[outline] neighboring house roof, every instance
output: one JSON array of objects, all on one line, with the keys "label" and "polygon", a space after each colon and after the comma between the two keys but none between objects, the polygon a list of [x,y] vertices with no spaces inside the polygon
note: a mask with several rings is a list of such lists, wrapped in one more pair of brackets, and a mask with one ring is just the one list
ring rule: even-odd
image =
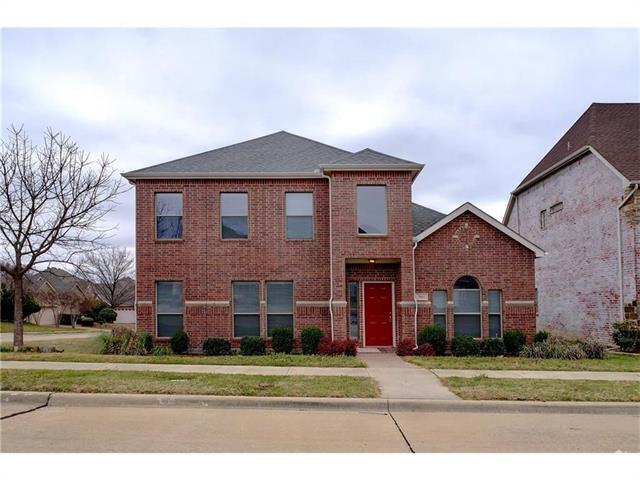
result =
[{"label": "neighboring house roof", "polygon": [[92,293],[93,289],[91,283],[79,278],[64,270],[59,268],[49,268],[41,272],[37,272],[30,276],[30,281],[36,290],[44,286],[48,286],[60,293],[70,291],[75,289],[84,294]]},{"label": "neighboring house roof", "polygon": [[413,231],[413,235],[416,236],[446,216],[445,214],[423,206],[418,204],[412,203]]},{"label": "neighboring house roof", "polygon": [[466,212],[470,212],[522,245],[528,249],[535,253],[536,257],[541,257],[546,254],[542,249],[526,239],[471,203],[465,203],[449,214],[445,216],[435,223],[419,234],[414,236],[414,241],[419,242],[424,239]]},{"label": "neighboring house roof", "polygon": [[122,176],[132,181],[143,178],[190,178],[254,176],[320,176],[322,168],[328,166],[340,166],[333,169],[372,167],[402,169],[420,171],[423,165],[387,155],[368,149],[354,153],[283,131],[220,148],[126,173]]},{"label": "neighboring house roof", "polygon": [[521,182],[515,192],[534,183],[533,179],[542,178],[553,171],[555,167],[560,167],[564,165],[566,160],[574,154],[586,151],[584,147],[589,146],[596,150],[604,159],[622,175],[630,181],[640,180],[640,103],[593,103]]}]

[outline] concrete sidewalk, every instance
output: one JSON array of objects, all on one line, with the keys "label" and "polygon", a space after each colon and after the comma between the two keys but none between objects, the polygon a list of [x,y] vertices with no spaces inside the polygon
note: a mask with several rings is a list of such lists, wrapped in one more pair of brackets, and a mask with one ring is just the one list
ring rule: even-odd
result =
[{"label": "concrete sidewalk", "polygon": [[436,400],[460,400],[457,396],[443,386],[437,377],[428,370],[415,366],[404,361],[394,353],[361,353],[357,355],[367,364],[371,377],[377,381],[381,389],[381,397],[387,399],[413,399]]},{"label": "concrete sidewalk", "polygon": [[538,379],[577,380],[596,380],[619,381],[640,381],[640,372],[608,372],[586,371],[541,371],[509,370],[472,370],[450,369],[430,369],[435,375],[442,378],[451,377],[462,377],[469,378],[484,375],[490,378]]}]

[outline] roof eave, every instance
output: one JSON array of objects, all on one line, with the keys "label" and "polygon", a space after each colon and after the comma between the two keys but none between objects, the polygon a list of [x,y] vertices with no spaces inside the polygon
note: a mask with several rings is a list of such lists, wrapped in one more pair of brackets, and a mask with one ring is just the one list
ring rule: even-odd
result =
[{"label": "roof eave", "polygon": [[317,170],[313,172],[174,172],[148,172],[144,173],[130,172],[123,173],[122,176],[134,184],[136,180],[163,180],[186,179],[245,179],[260,178],[267,179],[290,178],[322,178],[321,171]]},{"label": "roof eave", "polygon": [[413,172],[412,177],[412,181],[421,172],[425,165],[423,164],[414,163],[405,165],[393,164],[320,164],[319,167],[323,172],[340,171],[408,171]]},{"label": "roof eave", "polygon": [[414,243],[418,243],[458,217],[462,214],[468,211],[477,216],[534,253],[537,259],[547,254],[543,249],[534,244],[474,205],[468,202],[462,205],[421,233],[413,237]]}]

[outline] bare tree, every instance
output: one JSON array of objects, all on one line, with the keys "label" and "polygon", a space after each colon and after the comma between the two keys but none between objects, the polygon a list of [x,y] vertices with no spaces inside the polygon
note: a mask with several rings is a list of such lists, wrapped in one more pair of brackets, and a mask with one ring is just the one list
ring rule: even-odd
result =
[{"label": "bare tree", "polygon": [[103,154],[95,163],[68,137],[50,130],[46,131],[42,146],[34,146],[23,128],[10,127],[7,139],[0,144],[0,232],[0,269],[13,278],[15,295],[15,318],[14,347],[23,346],[22,298],[24,275],[42,264],[56,263],[72,263],[78,255],[102,246],[111,229],[104,226],[104,217],[115,208],[117,196],[125,190],[122,180],[116,176],[112,160]]},{"label": "bare tree", "polygon": [[134,291],[132,278],[134,273],[134,256],[125,248],[112,247],[89,252],[83,255],[78,265],[76,275],[92,284],[92,287],[99,298],[112,308],[133,302],[134,298]]}]

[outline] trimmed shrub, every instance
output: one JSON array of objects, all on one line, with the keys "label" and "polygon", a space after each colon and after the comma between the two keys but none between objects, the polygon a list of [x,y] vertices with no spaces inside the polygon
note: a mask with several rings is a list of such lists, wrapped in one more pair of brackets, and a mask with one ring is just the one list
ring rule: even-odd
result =
[{"label": "trimmed shrub", "polygon": [[548,340],[550,335],[548,331],[541,330],[536,333],[533,340],[534,343],[539,343]]},{"label": "trimmed shrub", "polygon": [[145,331],[140,331],[138,334],[139,339],[142,346],[146,353],[150,353],[153,349],[153,338],[151,334]]},{"label": "trimmed shrub", "polygon": [[396,354],[399,356],[411,356],[414,352],[415,346],[415,342],[409,338],[404,338],[398,345],[396,349]]},{"label": "trimmed shrub", "polygon": [[502,356],[505,354],[505,348],[503,340],[499,338],[490,338],[485,340],[481,342],[480,349],[480,354],[483,356],[493,357]]},{"label": "trimmed shrub", "polygon": [[526,343],[526,335],[522,331],[518,330],[512,330],[504,332],[503,339],[506,353],[512,355],[517,355],[522,349]]},{"label": "trimmed shrub", "polygon": [[301,346],[303,354],[310,355],[318,353],[318,346],[320,341],[324,335],[323,331],[317,327],[307,327],[302,330],[301,335]]},{"label": "trimmed shrub", "polygon": [[94,325],[94,321],[93,318],[86,316],[82,316],[81,318],[80,316],[79,322],[82,327],[91,327]]},{"label": "trimmed shrub", "polygon": [[426,344],[427,343],[433,346],[436,351],[437,355],[444,355],[446,348],[446,329],[438,325],[425,325],[418,337],[418,345]]},{"label": "trimmed shrub", "polygon": [[437,354],[436,349],[430,344],[426,343],[418,346],[414,352],[414,355],[419,356],[436,356]]},{"label": "trimmed shrub", "polygon": [[124,328],[114,328],[109,335],[105,334],[101,336],[103,343],[101,353],[105,354],[128,355],[144,355],[147,353],[140,335],[135,332],[135,331]]},{"label": "trimmed shrub", "polygon": [[632,321],[628,321],[613,323],[613,341],[619,346],[622,351],[631,352],[640,351],[640,324],[636,321]]},{"label": "trimmed shrub", "polygon": [[579,341],[578,343],[584,352],[587,358],[592,359],[604,359],[606,355],[606,345],[598,340],[590,338]]},{"label": "trimmed shrub", "polygon": [[177,354],[182,354],[186,352],[188,348],[189,342],[189,338],[187,333],[182,330],[178,330],[172,335],[170,343],[172,351]]},{"label": "trimmed shrub", "polygon": [[283,353],[288,354],[292,353],[294,342],[292,329],[281,327],[283,328],[274,328],[272,332],[272,348],[275,353]]},{"label": "trimmed shrub", "polygon": [[561,339],[556,339],[552,338],[544,342],[533,343],[524,347],[520,354],[521,357],[546,359],[553,358],[553,359],[576,360],[586,358],[586,355],[580,344]]},{"label": "trimmed shrub", "polygon": [[262,337],[252,336],[248,336],[242,338],[240,342],[240,351],[241,355],[247,356],[264,355],[266,352],[266,346],[265,341]]},{"label": "trimmed shrub", "polygon": [[225,339],[221,338],[207,338],[203,343],[203,350],[205,354],[215,356],[222,356],[231,354],[231,345],[229,341]]},{"label": "trimmed shrub", "polygon": [[101,323],[114,323],[117,317],[117,313],[111,308],[106,307],[108,308],[104,308],[99,312],[98,317],[98,321]]},{"label": "trimmed shrub", "polygon": [[451,345],[452,354],[455,356],[478,356],[480,353],[480,342],[476,340],[470,336],[457,336],[453,338]]},{"label": "trimmed shrub", "polygon": [[357,356],[357,342],[352,340],[338,340],[332,341],[328,338],[324,337],[320,340],[318,347],[318,355],[336,355]]}]

